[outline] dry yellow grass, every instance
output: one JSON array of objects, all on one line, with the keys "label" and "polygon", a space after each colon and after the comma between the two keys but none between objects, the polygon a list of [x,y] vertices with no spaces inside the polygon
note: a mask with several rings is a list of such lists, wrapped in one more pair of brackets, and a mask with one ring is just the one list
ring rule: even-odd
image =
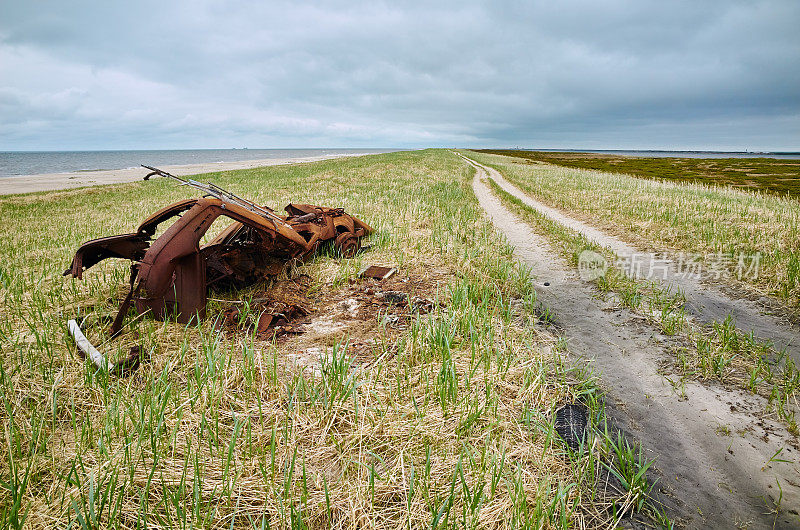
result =
[{"label": "dry yellow grass", "polygon": [[[355,360],[349,353],[347,332],[320,344],[322,353],[310,364],[295,362],[297,342],[272,343],[244,333],[220,334],[214,330],[212,315],[227,303],[214,301],[209,319],[193,327],[138,318],[120,339],[102,346],[114,356],[139,343],[153,358],[129,379],[109,378],[78,357],[65,331],[65,320],[80,315],[92,341],[102,342],[98,320],[114,309],[125,280],[126,264],[105,264],[88,272],[83,283],[60,277],[75,248],[86,239],[126,231],[156,207],[191,194],[164,181],[0,198],[0,262],[2,266],[0,393],[4,431],[0,501],[4,525],[102,527],[291,528],[382,528],[444,526],[511,528],[531,525],[562,528],[609,525],[617,515],[606,507],[636,499],[593,494],[602,467],[603,445],[569,457],[553,433],[552,413],[560,404],[580,398],[588,402],[596,420],[602,416],[594,383],[564,364],[554,339],[535,325],[529,310],[535,297],[525,271],[516,266],[510,250],[481,218],[468,184],[471,170],[451,153],[435,151],[391,154],[297,166],[231,172],[209,176],[216,184],[273,207],[292,201],[343,206],[377,228],[370,251],[351,261],[325,254],[292,274],[309,274],[322,294],[334,292],[368,262],[397,266],[407,278],[438,272],[434,311],[418,317],[401,334],[377,333],[374,358]],[[249,292],[227,293],[222,299],[240,300]]]}]

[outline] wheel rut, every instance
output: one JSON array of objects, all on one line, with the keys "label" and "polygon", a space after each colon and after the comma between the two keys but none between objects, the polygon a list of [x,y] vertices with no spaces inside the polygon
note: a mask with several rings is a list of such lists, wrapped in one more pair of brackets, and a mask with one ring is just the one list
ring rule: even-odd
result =
[{"label": "wheel rut", "polygon": [[[723,321],[730,315],[737,328],[746,333],[752,333],[763,341],[771,341],[777,351],[785,350],[793,359],[800,366],[800,328],[781,316],[767,313],[765,308],[754,301],[730,297],[698,274],[690,273],[679,263],[671,259],[650,260],[648,255],[629,243],[574,218],[531,197],[507,180],[497,170],[481,165],[483,170],[505,191],[549,218],[584,235],[588,239],[610,249],[621,259],[629,263],[635,263],[634,271],[637,277],[656,280],[664,288],[680,289],[687,301],[685,308],[688,315],[703,324]],[[480,165],[465,156],[471,163]]]},{"label": "wheel rut", "polygon": [[[492,193],[485,180],[490,175],[490,169],[463,157],[477,169],[472,186],[481,206],[496,228],[515,248],[515,256],[530,267],[539,300],[553,313],[555,322],[567,340],[570,352],[588,361],[610,401],[610,414],[615,422],[641,442],[649,458],[654,458],[661,499],[671,516],[687,527],[800,528],[800,518],[786,509],[777,514],[772,510],[780,495],[777,482],[783,490],[782,506],[797,509],[800,505],[800,471],[797,466],[798,451],[789,445],[792,438],[782,425],[761,415],[765,405],[762,397],[686,381],[684,392],[678,392],[669,381],[658,373],[661,364],[674,358],[671,350],[678,338],[665,336],[638,315],[610,301],[603,301],[590,283],[583,282],[572,267],[560,258],[547,239],[539,235],[507,209]],[[781,459],[792,462],[769,461],[782,448]]]}]

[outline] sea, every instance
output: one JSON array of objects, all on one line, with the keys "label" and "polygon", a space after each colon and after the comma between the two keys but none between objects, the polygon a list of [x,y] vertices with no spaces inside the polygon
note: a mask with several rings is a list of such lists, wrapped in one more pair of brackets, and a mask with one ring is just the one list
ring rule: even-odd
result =
[{"label": "sea", "polygon": [[[399,149],[376,148],[371,149],[249,149],[234,149],[145,150],[93,151],[22,151],[0,152],[0,178],[51,173],[64,173],[132,168],[138,167],[142,164],[153,166],[180,165],[200,163],[233,162],[251,160],[292,158],[337,155],[351,155],[393,152]],[[800,159],[800,152],[782,153],[693,151],[611,150],[533,149],[541,151],[601,153],[625,156],[713,158],[755,158],[759,157]]]},{"label": "sea", "polygon": [[252,160],[363,154],[392,152],[398,150],[385,148],[367,149],[242,149],[143,150],[97,151],[24,151],[0,152],[0,177],[10,177],[52,173],[64,173],[135,168],[143,164],[154,166],[181,165],[204,163],[233,162]]}]

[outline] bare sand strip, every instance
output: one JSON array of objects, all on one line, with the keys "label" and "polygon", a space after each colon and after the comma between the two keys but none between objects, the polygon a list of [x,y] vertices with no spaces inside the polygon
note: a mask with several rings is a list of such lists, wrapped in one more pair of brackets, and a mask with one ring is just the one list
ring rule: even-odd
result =
[{"label": "bare sand strip", "polygon": [[[680,518],[679,525],[691,528],[789,528],[797,524],[796,516],[785,511],[778,514],[770,511],[780,499],[779,482],[784,506],[800,506],[800,490],[795,486],[797,478],[797,450],[784,426],[773,418],[764,416],[765,398],[740,391],[686,381],[683,396],[658,372],[662,363],[675,357],[671,352],[680,339],[666,335],[637,315],[610,299],[600,299],[590,283],[582,281],[574,269],[560,257],[548,239],[537,234],[504,206],[487,186],[488,168],[474,163],[477,171],[472,185],[480,204],[496,228],[515,248],[515,255],[530,267],[539,301],[554,314],[555,324],[567,339],[570,352],[589,361],[608,396],[612,420],[644,445],[648,458],[654,458],[658,477],[656,498],[667,506],[669,515]],[[723,436],[717,430],[723,426],[731,430],[732,436]],[[780,461],[770,460],[782,448]]]},{"label": "bare sand strip", "polygon": [[[145,168],[139,168],[43,174],[7,177],[0,178],[0,195],[5,195],[66,189],[89,186],[124,183],[141,180],[148,172]],[[244,161],[162,166],[158,168],[180,176],[244,169],[250,169],[258,167],[304,163],[350,156],[363,156],[369,153],[360,153],[356,155],[346,154],[289,158],[261,159]]]}]

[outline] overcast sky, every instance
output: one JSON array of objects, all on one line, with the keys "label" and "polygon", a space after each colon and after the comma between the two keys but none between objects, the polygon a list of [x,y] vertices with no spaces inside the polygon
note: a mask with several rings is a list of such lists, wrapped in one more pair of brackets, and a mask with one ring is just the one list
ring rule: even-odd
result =
[{"label": "overcast sky", "polygon": [[346,147],[494,146],[554,148],[619,148],[800,150],[800,1],[584,2],[353,2],[206,2],[202,1],[112,2],[0,0],[0,150]]}]

